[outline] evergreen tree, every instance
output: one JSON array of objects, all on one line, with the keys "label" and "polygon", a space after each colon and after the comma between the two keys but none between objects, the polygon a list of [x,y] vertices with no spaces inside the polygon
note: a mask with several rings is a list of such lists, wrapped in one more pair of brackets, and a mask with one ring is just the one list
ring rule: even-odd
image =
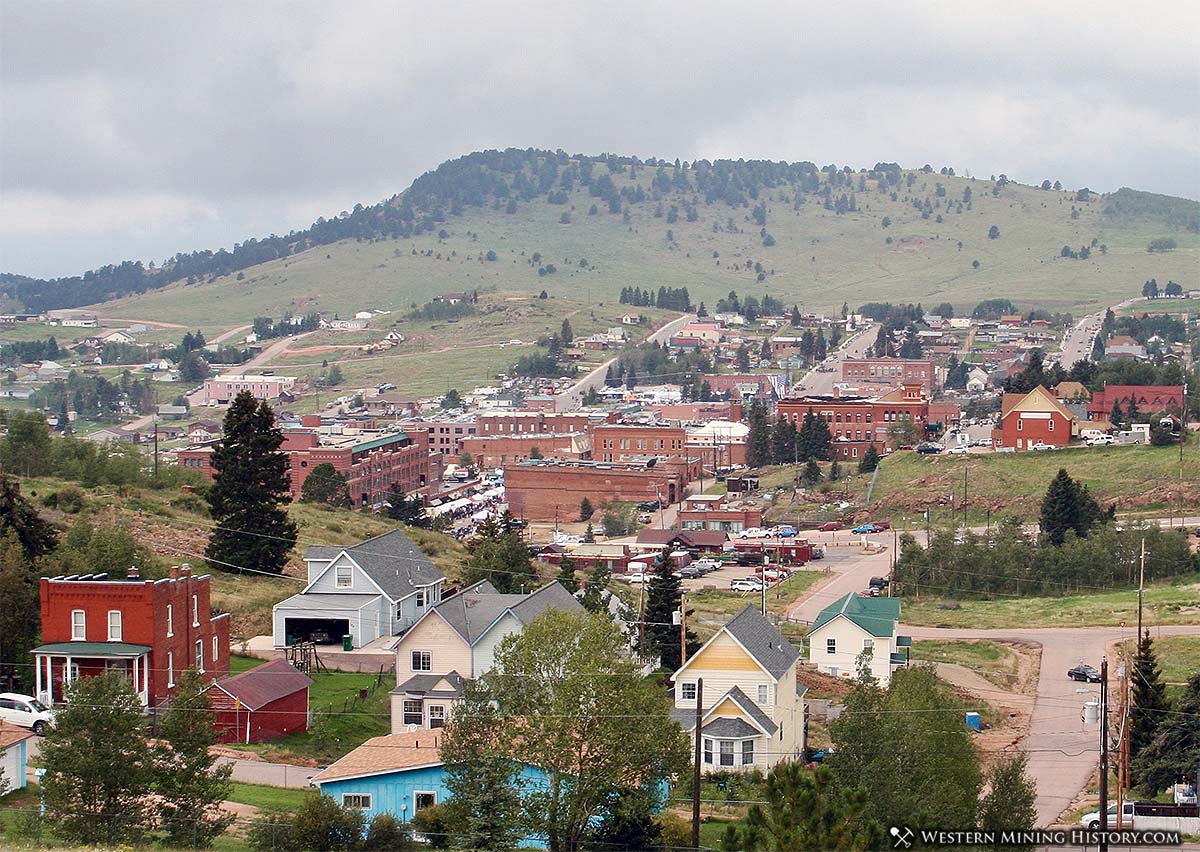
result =
[{"label": "evergreen tree", "polygon": [[879,464],[880,460],[874,444],[871,444],[860,461],[858,467],[859,473],[869,473],[875,471]]},{"label": "evergreen tree", "polygon": [[819,466],[815,459],[810,458],[805,465],[802,475],[802,482],[807,486],[811,486],[821,481],[822,474]]},{"label": "evergreen tree", "polygon": [[580,521],[588,521],[593,516],[595,509],[590,500],[586,497],[581,499],[580,506]]},{"label": "evergreen tree", "polygon": [[589,522],[585,530],[583,539],[585,543],[595,543],[595,535],[593,525]]},{"label": "evergreen tree", "polygon": [[774,464],[788,464],[794,461],[797,448],[797,433],[794,425],[787,417],[779,416],[771,430],[771,456]]},{"label": "evergreen tree", "polygon": [[579,590],[579,581],[576,575],[576,569],[574,561],[568,557],[564,556],[560,564],[560,569],[556,579],[566,589],[573,594]]},{"label": "evergreen tree", "polygon": [[586,581],[583,593],[579,598],[582,606],[591,613],[608,613],[607,604],[608,591],[607,587],[611,579],[611,568],[607,561],[600,561]]},{"label": "evergreen tree", "polygon": [[40,627],[40,595],[37,575],[21,544],[16,531],[10,528],[0,541],[0,681],[12,683],[15,676],[23,683],[33,670],[30,652],[37,644]]},{"label": "evergreen tree", "polygon": [[832,437],[828,426],[823,419],[817,416],[811,406],[805,415],[797,436],[799,458],[803,460],[816,459],[825,459],[830,457],[832,446]]},{"label": "evergreen tree", "polygon": [[1080,537],[1085,537],[1093,526],[1104,519],[1105,514],[1090,494],[1086,486],[1082,486],[1071,478],[1062,467],[1048,488],[1041,506],[1040,526],[1043,535],[1051,545],[1062,545],[1067,530],[1072,530]]},{"label": "evergreen tree", "polygon": [[297,528],[281,505],[290,502],[289,489],[288,458],[280,449],[284,437],[275,425],[272,410],[266,402],[257,403],[248,391],[241,391],[231,404],[224,421],[224,434],[211,455],[215,481],[207,496],[211,514],[216,523],[205,554],[216,569],[240,572],[242,568],[276,574],[281,573],[297,537]]},{"label": "evergreen tree", "polygon": [[143,708],[126,675],[116,671],[76,680],[67,687],[67,701],[57,709],[55,723],[40,744],[42,759],[46,772],[41,782],[48,820],[59,838],[69,843],[113,847],[119,844],[136,844],[147,830],[150,816],[153,763],[145,732]]},{"label": "evergreen tree", "polygon": [[1179,780],[1180,774],[1200,765],[1200,672],[1190,675],[1184,695],[1176,702],[1172,713],[1164,715],[1151,742],[1143,746],[1131,764],[1132,776],[1137,787],[1148,795],[1156,794]]},{"label": "evergreen tree", "polygon": [[57,546],[57,533],[52,525],[40,517],[36,509],[30,505],[20,492],[20,485],[16,479],[0,471],[0,538],[14,532],[26,555],[33,559],[51,552]]},{"label": "evergreen tree", "polygon": [[836,481],[840,478],[841,474],[838,460],[834,458],[830,466],[828,473],[828,478],[831,482]]},{"label": "evergreen tree", "polygon": [[1153,739],[1165,717],[1165,711],[1170,709],[1162,679],[1162,673],[1157,661],[1149,631],[1147,629],[1138,641],[1136,653],[1132,662],[1131,672],[1133,704],[1130,714],[1131,718],[1129,749],[1131,759],[1136,757]]},{"label": "evergreen tree", "polygon": [[161,827],[165,832],[168,845],[193,848],[207,848],[232,823],[232,816],[222,810],[221,805],[228,797],[232,788],[229,778],[232,771],[232,764],[216,766],[217,756],[208,752],[218,741],[214,727],[214,717],[203,680],[193,668],[184,672],[161,722],[158,734],[160,744],[155,751],[155,789]]},{"label": "evergreen tree", "polygon": [[790,322],[792,327],[796,328],[800,327],[802,321],[798,306],[794,304],[791,310],[791,315]]},{"label": "evergreen tree", "polygon": [[331,463],[323,462],[310,470],[302,485],[300,502],[319,503],[332,508],[346,508],[352,504],[346,479]]},{"label": "evergreen tree", "polygon": [[[1023,753],[1017,753],[994,764],[988,774],[988,793],[979,800],[979,829],[998,833],[1008,831],[1028,831],[1035,828],[1037,819],[1036,800],[1036,784],[1027,774],[1027,756]],[[1002,850],[1014,850],[1018,852],[1033,852],[1034,847],[1030,845],[1018,846],[998,843],[988,847],[998,852]]]},{"label": "evergreen tree", "polygon": [[747,466],[751,468],[758,468],[769,464],[771,460],[771,437],[764,406],[758,400],[751,403],[749,418],[749,431],[746,450]]},{"label": "evergreen tree", "polygon": [[[668,547],[661,552],[648,586],[644,619],[646,623],[644,629],[646,647],[641,650],[645,654],[658,654],[661,667],[674,671],[681,665],[680,654],[680,627],[672,621],[680,609],[682,599],[681,578],[676,574]],[[699,646],[694,633],[688,629],[687,640],[689,658]]]},{"label": "evergreen tree", "polygon": [[880,822],[865,815],[867,793],[864,787],[840,788],[835,785],[832,772],[824,765],[813,771],[796,762],[783,762],[776,765],[765,778],[764,803],[752,804],[746,818],[747,838],[761,838],[762,842],[730,847],[787,850],[829,850],[836,852],[877,848],[884,838],[884,830]]},{"label": "evergreen tree", "polygon": [[569,346],[573,340],[573,331],[569,319],[565,318],[562,323],[560,334],[560,340],[564,346]]},{"label": "evergreen tree", "polygon": [[1140,410],[1132,393],[1126,406],[1125,421],[1131,425],[1136,422],[1140,416]]},{"label": "evergreen tree", "polygon": [[1114,429],[1120,429],[1125,420],[1125,415],[1120,405],[1119,400],[1114,399],[1110,414],[1110,421]]},{"label": "evergreen tree", "polygon": [[0,441],[0,468],[10,473],[30,477],[45,475],[50,472],[50,464],[52,459],[50,431],[45,416],[39,411],[17,411],[8,413],[7,434]]},{"label": "evergreen tree", "polygon": [[536,579],[536,573],[530,561],[528,550],[519,533],[510,527],[511,516],[506,512],[501,524],[490,519],[480,527],[478,539],[471,545],[466,572],[466,583],[474,583],[486,578],[500,593],[517,593],[531,591]]},{"label": "evergreen tree", "polygon": [[424,501],[419,495],[415,494],[410,497],[406,496],[403,490],[398,482],[393,482],[389,488],[385,502],[385,509],[387,516],[391,519],[410,526],[427,526],[427,520],[424,510]]}]

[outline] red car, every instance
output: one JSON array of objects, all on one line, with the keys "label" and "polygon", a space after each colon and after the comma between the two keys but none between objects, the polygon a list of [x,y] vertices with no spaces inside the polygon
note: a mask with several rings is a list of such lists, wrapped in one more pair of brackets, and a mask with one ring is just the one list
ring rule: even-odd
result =
[{"label": "red car", "polygon": [[820,531],[837,531],[842,529],[842,524],[835,521],[830,521],[819,525],[817,529]]},{"label": "red car", "polygon": [[886,521],[876,521],[872,523],[877,532],[890,529],[890,523]]}]

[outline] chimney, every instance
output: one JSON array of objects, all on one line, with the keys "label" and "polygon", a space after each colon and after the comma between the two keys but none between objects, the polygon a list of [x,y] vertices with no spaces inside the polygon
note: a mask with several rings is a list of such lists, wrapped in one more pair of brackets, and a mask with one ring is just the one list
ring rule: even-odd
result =
[{"label": "chimney", "polygon": [[192,569],[190,563],[182,563],[180,567],[180,572],[182,577],[187,578],[191,577]]},{"label": "chimney", "polygon": [[132,565],[128,570],[127,575],[127,579],[134,580],[140,579],[140,574],[139,570],[136,565]]},{"label": "chimney", "polygon": [[172,580],[179,580],[180,570],[178,565],[172,565],[169,569],[169,578]]}]

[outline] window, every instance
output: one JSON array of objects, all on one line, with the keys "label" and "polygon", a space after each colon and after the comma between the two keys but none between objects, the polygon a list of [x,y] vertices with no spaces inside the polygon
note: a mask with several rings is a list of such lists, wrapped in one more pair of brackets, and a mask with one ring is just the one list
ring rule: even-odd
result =
[{"label": "window", "polygon": [[167,652],[168,687],[174,687],[174,658],[172,650]]},{"label": "window", "polygon": [[719,765],[724,766],[734,766],[734,743],[731,741],[719,741]]},{"label": "window", "polygon": [[352,567],[347,565],[340,565],[335,568],[336,574],[336,588],[348,588],[352,587]]},{"label": "window", "polygon": [[193,627],[199,626],[199,619],[198,596],[193,594],[192,599],[192,621]]},{"label": "window", "polygon": [[442,728],[445,724],[445,707],[442,705],[431,705],[429,708],[429,728]]},{"label": "window", "polygon": [[705,738],[703,741],[703,747],[704,755],[703,760],[705,764],[713,764],[713,740]]},{"label": "window", "polygon": [[168,603],[166,613],[166,634],[168,638],[173,637],[173,606]]},{"label": "window", "polygon": [[84,610],[73,610],[71,616],[71,635],[72,641],[86,641],[86,615]]},{"label": "window", "polygon": [[427,651],[413,651],[411,654],[411,667],[412,671],[431,671],[431,652]]},{"label": "window", "polygon": [[1048,420],[1048,431],[1054,431],[1055,425],[1054,419],[1052,418]]},{"label": "window", "polygon": [[203,641],[198,639],[195,643],[195,664],[197,671],[203,673],[204,671],[204,654]]},{"label": "window", "polygon": [[836,638],[830,638],[826,640],[826,649],[828,654],[835,654],[837,651],[836,642]]},{"label": "window", "polygon": [[215,662],[219,657],[219,645],[218,638],[215,634],[212,638],[212,652],[211,659]]},{"label": "window", "polygon": [[753,765],[755,759],[754,750],[754,741],[752,739],[742,741],[741,746],[741,765]]},{"label": "window", "polygon": [[1023,420],[1019,417],[1018,416],[1017,425],[1017,430],[1019,431],[1023,431]]},{"label": "window", "polygon": [[433,806],[437,804],[437,796],[436,792],[414,792],[414,813]]},{"label": "window", "polygon": [[761,705],[768,703],[769,699],[769,686],[764,684],[760,684],[757,689],[758,697],[758,703]]},{"label": "window", "polygon": [[426,594],[424,590],[416,592],[416,607],[420,609],[425,607],[426,603]]},{"label": "window", "polygon": [[108,641],[122,641],[122,613],[118,610],[110,610],[107,615],[108,621],[107,635]]},{"label": "window", "polygon": [[418,700],[403,700],[403,723],[406,725],[421,725],[423,722],[423,715],[422,702]]},{"label": "window", "polygon": [[342,795],[342,806],[346,808],[353,808],[363,810],[370,810],[372,805],[372,798],[371,794],[346,793]]},{"label": "window", "polygon": [[680,688],[681,690],[680,696],[682,700],[692,701],[696,700],[697,689],[695,683],[683,683]]}]

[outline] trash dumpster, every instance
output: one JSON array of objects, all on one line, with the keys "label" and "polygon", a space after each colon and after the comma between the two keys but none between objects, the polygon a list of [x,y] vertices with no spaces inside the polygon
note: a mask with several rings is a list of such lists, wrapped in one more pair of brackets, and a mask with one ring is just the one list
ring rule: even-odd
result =
[{"label": "trash dumpster", "polygon": [[353,638],[351,634],[347,634],[342,636],[342,646],[344,651],[353,651]]}]

